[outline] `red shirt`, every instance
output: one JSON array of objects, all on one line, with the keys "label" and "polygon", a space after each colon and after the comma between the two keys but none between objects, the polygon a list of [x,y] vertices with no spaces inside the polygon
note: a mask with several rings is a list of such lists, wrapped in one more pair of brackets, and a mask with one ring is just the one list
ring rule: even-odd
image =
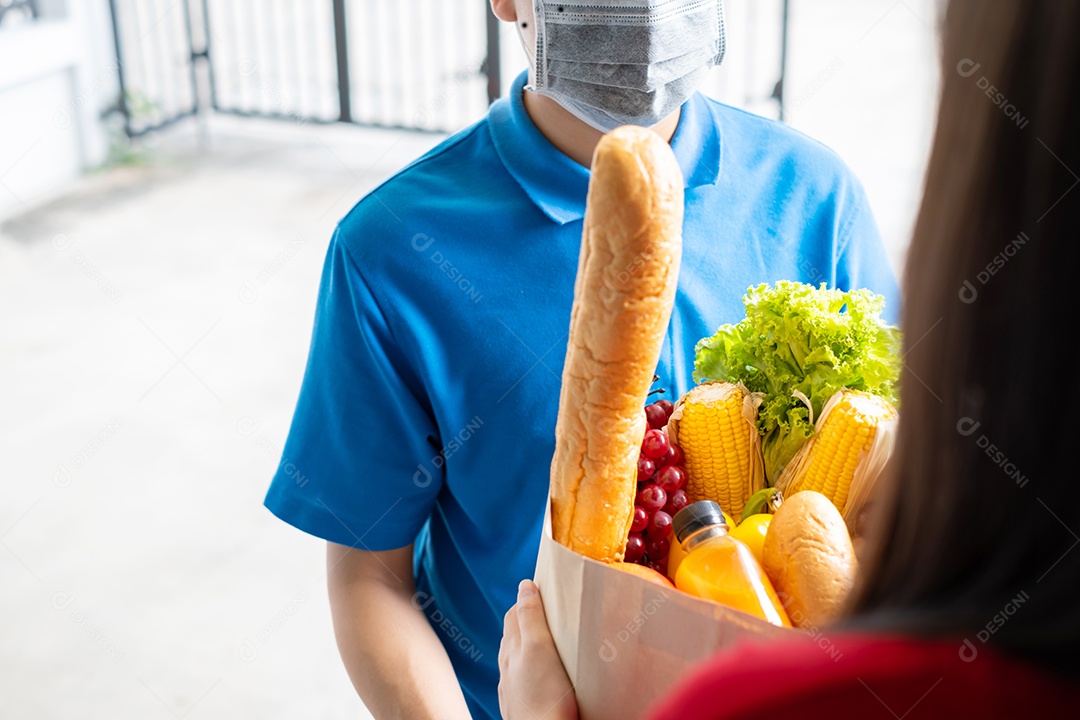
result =
[{"label": "red shirt", "polygon": [[746,642],[709,660],[652,709],[648,720],[738,720],[792,718],[800,720],[892,720],[1001,718],[1011,720],[1026,718],[1080,717],[1080,683],[1067,683],[1000,654],[973,639],[968,647],[962,641],[925,641],[839,633],[835,636],[760,644]]}]

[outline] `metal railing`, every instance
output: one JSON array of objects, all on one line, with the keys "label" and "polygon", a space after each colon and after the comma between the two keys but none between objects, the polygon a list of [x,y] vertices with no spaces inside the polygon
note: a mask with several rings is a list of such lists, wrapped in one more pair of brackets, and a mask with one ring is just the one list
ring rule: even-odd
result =
[{"label": "metal railing", "polygon": [[[365,126],[443,132],[456,130],[481,117],[502,90],[499,23],[491,13],[488,0],[134,0],[110,0],[120,87],[119,107],[127,134],[134,138],[209,109],[221,113],[288,120],[298,123],[350,123]],[[790,0],[780,0],[780,78],[770,90],[778,116],[783,119]]]},{"label": "metal railing", "polygon": [[455,130],[480,117],[500,91],[499,32],[486,0],[180,0],[110,0],[121,89],[120,107],[128,136],[138,136],[190,116],[205,106],[222,113],[320,123],[343,122],[369,126],[440,132]]},{"label": "metal railing", "polygon": [[176,3],[151,0],[108,0],[110,5],[119,88],[118,108],[124,119],[124,128],[127,135],[133,137],[165,127],[197,113],[200,108],[200,92],[196,72],[191,3],[187,0]]}]

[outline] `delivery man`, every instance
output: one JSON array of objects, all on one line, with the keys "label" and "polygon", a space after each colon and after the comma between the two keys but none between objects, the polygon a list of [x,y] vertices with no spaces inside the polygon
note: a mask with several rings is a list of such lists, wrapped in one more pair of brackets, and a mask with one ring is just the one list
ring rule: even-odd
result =
[{"label": "delivery man", "polygon": [[328,583],[337,642],[349,675],[368,708],[379,718],[497,718],[498,651],[503,615],[515,601],[517,582],[533,573],[545,507],[559,393],[593,149],[604,131],[628,123],[651,127],[671,144],[685,176],[684,254],[676,304],[657,373],[671,400],[691,387],[695,342],[743,316],[742,296],[750,285],[784,279],[870,289],[885,295],[895,313],[898,291],[867,201],[858,180],[832,151],[785,126],[714,102],[696,93],[708,72],[723,57],[725,38],[720,0],[560,3],[525,0],[491,0],[497,17],[517,25],[532,64],[481,121],[447,140],[368,194],[340,221],[330,243],[319,294],[309,360],[281,464],[267,495],[266,506],[284,521],[328,541]]}]

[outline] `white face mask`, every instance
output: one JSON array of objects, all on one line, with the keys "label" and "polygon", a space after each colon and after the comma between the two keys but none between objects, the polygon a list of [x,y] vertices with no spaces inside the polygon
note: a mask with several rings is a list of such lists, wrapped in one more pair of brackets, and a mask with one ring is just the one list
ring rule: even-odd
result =
[{"label": "white face mask", "polygon": [[726,48],[722,0],[585,0],[576,4],[535,0],[536,44],[529,89],[551,98],[589,125],[606,132],[626,123],[651,128],[682,105],[697,91],[711,68],[721,62]]}]

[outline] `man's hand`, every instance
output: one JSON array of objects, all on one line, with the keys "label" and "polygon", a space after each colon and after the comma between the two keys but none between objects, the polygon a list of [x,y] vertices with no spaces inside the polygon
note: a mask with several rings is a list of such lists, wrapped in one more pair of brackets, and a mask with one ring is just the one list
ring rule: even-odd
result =
[{"label": "man's hand", "polygon": [[504,720],[534,720],[539,717],[548,720],[578,720],[578,710],[574,689],[562,664],[548,626],[538,588],[530,580],[523,580],[519,586],[518,601],[504,616],[504,632],[498,657],[500,672],[499,697],[500,709]]},{"label": "man's hand", "polygon": [[328,543],[327,559],[329,595],[337,644],[347,671],[358,693],[373,716],[379,720],[399,718],[449,720],[470,718],[466,703],[445,649],[422,611],[415,602],[415,584],[412,572],[412,545],[387,552],[369,552]]}]

